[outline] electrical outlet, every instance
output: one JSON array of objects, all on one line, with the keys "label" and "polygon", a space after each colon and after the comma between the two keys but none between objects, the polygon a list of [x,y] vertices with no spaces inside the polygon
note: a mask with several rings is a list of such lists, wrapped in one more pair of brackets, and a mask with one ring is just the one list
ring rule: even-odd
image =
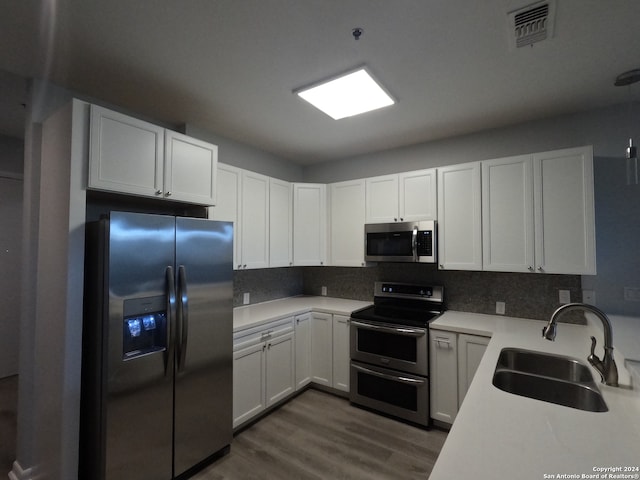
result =
[{"label": "electrical outlet", "polygon": [[327,296],[327,288],[326,286],[322,286],[321,289],[321,295],[323,296]]},{"label": "electrical outlet", "polygon": [[562,304],[566,304],[571,302],[570,295],[570,291],[568,290],[559,290],[559,303]]},{"label": "electrical outlet", "polygon": [[505,302],[498,302],[500,301],[496,302],[496,314],[504,315],[505,313],[505,309],[506,305]]},{"label": "electrical outlet", "polygon": [[596,294],[594,290],[583,290],[582,295],[583,303],[596,306]]},{"label": "electrical outlet", "polygon": [[246,305],[250,304],[250,294],[249,292],[245,292],[243,295],[243,304]]}]

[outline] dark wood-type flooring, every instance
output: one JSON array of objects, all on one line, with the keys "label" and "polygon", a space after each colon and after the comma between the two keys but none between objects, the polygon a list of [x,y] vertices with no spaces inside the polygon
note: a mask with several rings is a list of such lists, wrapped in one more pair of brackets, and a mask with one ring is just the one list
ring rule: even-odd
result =
[{"label": "dark wood-type flooring", "polygon": [[417,479],[426,480],[446,438],[446,433],[437,429],[425,430],[396,421],[350,405],[348,400],[311,388],[235,436],[230,453],[193,477],[194,480],[280,480],[296,479],[366,480]]},{"label": "dark wood-type flooring", "polygon": [[[343,480],[393,480],[427,479],[446,437],[446,433],[437,429],[425,430],[352,406],[346,399],[312,389],[304,392],[235,436],[231,448],[231,452],[194,476],[192,480],[316,480],[320,479]],[[10,471],[15,457],[17,376],[0,379],[0,479]]]}]

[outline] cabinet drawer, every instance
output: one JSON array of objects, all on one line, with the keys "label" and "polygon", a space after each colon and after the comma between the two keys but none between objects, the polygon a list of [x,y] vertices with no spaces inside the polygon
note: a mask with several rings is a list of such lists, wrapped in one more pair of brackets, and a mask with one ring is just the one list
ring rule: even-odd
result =
[{"label": "cabinet drawer", "polygon": [[254,345],[284,335],[293,331],[294,327],[294,317],[287,317],[287,318],[264,324],[234,333],[233,340],[233,347],[234,351]]}]

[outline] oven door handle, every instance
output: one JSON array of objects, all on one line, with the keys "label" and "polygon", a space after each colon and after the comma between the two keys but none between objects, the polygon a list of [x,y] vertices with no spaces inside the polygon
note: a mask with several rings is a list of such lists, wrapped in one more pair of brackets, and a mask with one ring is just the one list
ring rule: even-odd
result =
[{"label": "oven door handle", "polygon": [[375,376],[392,381],[412,385],[422,385],[426,382],[424,380],[411,378],[402,376],[398,376],[390,375],[368,369],[352,363],[351,366],[357,370],[361,371],[361,372]]},{"label": "oven door handle", "polygon": [[419,259],[418,257],[417,244],[418,226],[414,225],[412,233],[412,251],[415,263],[416,261],[417,263]]},{"label": "oven door handle", "polygon": [[377,325],[355,321],[352,318],[351,325],[359,328],[376,331],[380,331],[402,336],[419,337],[423,336],[427,333],[425,329],[415,329],[400,327],[389,327],[385,326]]}]

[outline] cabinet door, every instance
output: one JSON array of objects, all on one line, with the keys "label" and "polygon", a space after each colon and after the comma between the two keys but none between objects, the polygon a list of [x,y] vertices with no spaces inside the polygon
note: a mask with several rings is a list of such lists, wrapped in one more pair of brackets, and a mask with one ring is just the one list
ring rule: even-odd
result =
[{"label": "cabinet door", "polygon": [[409,221],[432,220],[437,219],[437,178],[436,169],[427,169],[429,170],[412,171],[399,174],[399,215],[401,221]]},{"label": "cabinet door", "polygon": [[481,203],[480,162],[474,162],[438,168],[438,237],[439,265],[441,269],[482,270]]},{"label": "cabinet door", "polygon": [[272,405],[292,394],[295,390],[295,374],[294,367],[295,363],[294,331],[290,333],[274,338],[266,342],[266,407]]},{"label": "cabinet door", "polygon": [[332,314],[312,312],[311,317],[311,363],[312,381],[321,385],[331,387],[333,383],[332,378],[332,343],[333,339],[332,330]]},{"label": "cabinet door", "polygon": [[270,192],[269,197],[269,263],[270,267],[278,267],[291,266],[293,259],[293,235],[292,231],[293,221],[293,211],[292,190],[291,183],[284,181],[270,178],[269,183]]},{"label": "cabinet door", "polygon": [[169,130],[165,130],[164,196],[169,199],[188,202],[196,204],[211,205],[216,204],[216,183],[218,150],[218,146]]},{"label": "cabinet door", "polygon": [[461,406],[464,398],[472,381],[476,371],[485,352],[491,338],[465,334],[458,334],[458,406]]},{"label": "cabinet door", "polygon": [[533,271],[534,259],[533,183],[533,163],[530,155],[482,161],[482,197],[483,269],[494,271],[524,272]]},{"label": "cabinet door", "polygon": [[341,315],[333,314],[333,387],[342,391],[349,392],[350,359],[349,340],[349,317]]},{"label": "cabinet door", "polygon": [[295,351],[296,349],[295,360],[296,390],[304,387],[311,382],[311,351],[312,347],[311,340],[311,314],[307,313],[295,317]]},{"label": "cabinet door", "polygon": [[240,240],[241,244],[241,252],[242,268],[267,268],[269,264],[269,239],[268,235],[269,221],[269,177],[249,171],[242,171],[241,229],[242,233]]},{"label": "cabinet door", "polygon": [[452,424],[458,411],[458,391],[457,342],[456,333],[437,330],[431,330],[430,367],[431,379],[431,418]]},{"label": "cabinet door", "polygon": [[400,221],[398,210],[398,176],[394,174],[376,177],[366,178],[366,223],[383,223]]},{"label": "cabinet door", "polygon": [[265,378],[265,356],[264,352],[265,344],[261,343],[245,348],[234,352],[233,377],[233,427],[240,425],[265,409],[265,386],[264,382]]},{"label": "cabinet door", "polygon": [[209,218],[213,220],[228,221],[234,222],[234,269],[241,268],[240,247],[240,239],[242,234],[240,222],[241,214],[240,210],[242,175],[242,170],[238,168],[221,163],[218,163],[217,168],[216,201],[216,205],[209,208]]},{"label": "cabinet door", "polygon": [[535,239],[536,270],[543,273],[582,274],[595,274],[595,227],[592,147],[582,147],[533,155],[534,169]]},{"label": "cabinet door", "polygon": [[294,264],[300,266],[324,265],[326,258],[326,184],[316,184],[294,183],[294,190]]},{"label": "cabinet door", "polygon": [[162,198],[164,194],[163,180],[164,138],[164,129],[160,127],[95,105],[91,105],[90,122],[90,140],[88,188]]},{"label": "cabinet door", "polygon": [[355,180],[330,184],[330,247],[331,257],[330,264],[334,266],[364,266],[364,235],[365,213],[365,180]]}]

